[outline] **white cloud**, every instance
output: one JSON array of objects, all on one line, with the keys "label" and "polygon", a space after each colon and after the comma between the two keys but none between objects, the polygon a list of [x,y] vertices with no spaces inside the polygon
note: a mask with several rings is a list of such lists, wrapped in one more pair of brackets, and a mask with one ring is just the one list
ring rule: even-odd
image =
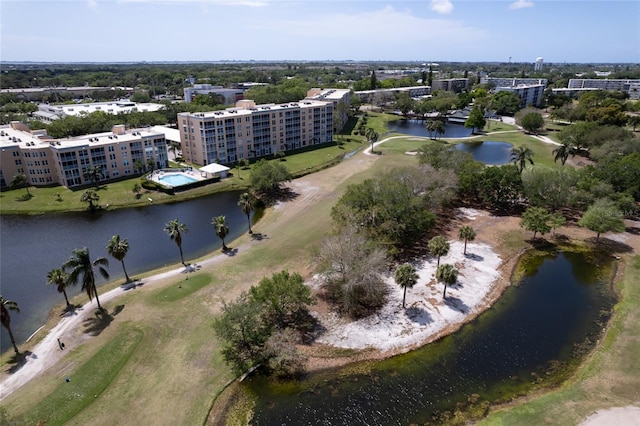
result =
[{"label": "white cloud", "polygon": [[447,14],[451,13],[453,9],[453,5],[451,1],[449,0],[431,0],[430,9],[440,14]]},{"label": "white cloud", "polygon": [[87,0],[87,4],[89,7],[90,8],[94,9],[98,7],[98,3],[97,0]]},{"label": "white cloud", "polygon": [[527,0],[517,0],[509,5],[509,9],[511,10],[515,10],[532,7],[534,6],[534,2]]}]

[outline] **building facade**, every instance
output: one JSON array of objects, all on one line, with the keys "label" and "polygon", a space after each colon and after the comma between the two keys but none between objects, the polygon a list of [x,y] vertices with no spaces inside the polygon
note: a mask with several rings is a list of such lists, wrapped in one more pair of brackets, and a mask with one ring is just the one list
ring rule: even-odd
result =
[{"label": "building facade", "polygon": [[213,163],[232,164],[242,159],[252,159],[313,145],[331,142],[333,138],[333,102],[306,99],[301,101],[283,104],[269,104],[257,105],[251,100],[242,100],[237,102],[235,107],[224,110],[201,113],[179,113],[177,119],[180,134],[182,153],[186,161],[201,165],[207,165]]},{"label": "building facade", "polygon": [[469,79],[465,78],[453,78],[449,79],[442,79],[432,80],[431,92],[438,90],[455,92],[456,93],[460,93],[468,89],[469,85]]},{"label": "building facade", "polygon": [[373,103],[375,98],[378,97],[393,99],[397,93],[408,93],[411,98],[417,98],[431,94],[431,86],[412,86],[410,87],[404,87],[358,91],[354,92],[354,95],[358,97],[362,102]]},{"label": "building facade", "polygon": [[138,103],[127,101],[114,101],[112,102],[104,102],[54,105],[46,104],[38,104],[38,111],[34,112],[33,116],[43,122],[51,122],[59,118],[63,118],[69,116],[78,116],[82,114],[88,114],[99,111],[114,115],[121,114],[128,114],[134,112],[154,112],[164,109],[165,105],[154,103]]},{"label": "building facade", "polygon": [[222,86],[216,86],[209,84],[194,84],[193,87],[188,87],[183,89],[184,95],[184,99],[186,103],[191,103],[194,97],[199,94],[207,95],[211,93],[219,96],[224,99],[224,104],[228,105],[232,105],[236,102],[243,99],[243,94],[246,89],[242,88],[225,88]]},{"label": "building facade", "polygon": [[539,107],[542,105],[543,94],[546,86],[542,84],[533,84],[529,85],[523,85],[503,87],[497,87],[493,90],[496,92],[506,91],[514,93],[518,95],[520,99],[520,103],[519,107],[523,108],[530,105],[532,106]]},{"label": "building facade", "polygon": [[[325,89],[313,88],[308,91],[305,99],[309,100],[331,102],[333,105],[334,129],[335,133],[341,131],[348,119],[348,112],[351,101],[351,90],[347,89]],[[344,107],[338,105],[343,103]]]},{"label": "building facade", "polygon": [[27,125],[19,122],[13,122],[9,125],[0,126],[0,187],[6,188],[15,174],[24,174],[32,186],[48,186],[58,184],[69,188],[90,184],[84,175],[88,168],[94,166],[101,167],[104,180],[111,179],[134,174],[148,168],[153,164],[153,168],[168,167],[167,149],[164,134],[146,129],[136,129],[126,130],[124,125],[114,126],[111,132],[106,132],[65,139],[53,139],[42,130],[31,131]]},{"label": "building facade", "polygon": [[542,85],[547,86],[548,80],[543,78],[524,78],[510,77],[506,78],[496,77],[482,76],[480,80],[480,84],[487,84],[496,88],[499,87],[514,87],[524,85]]},{"label": "building facade", "polygon": [[570,79],[568,85],[568,89],[584,89],[588,88],[609,91],[621,91],[629,94],[631,99],[639,99],[638,87],[640,84],[640,79]]}]

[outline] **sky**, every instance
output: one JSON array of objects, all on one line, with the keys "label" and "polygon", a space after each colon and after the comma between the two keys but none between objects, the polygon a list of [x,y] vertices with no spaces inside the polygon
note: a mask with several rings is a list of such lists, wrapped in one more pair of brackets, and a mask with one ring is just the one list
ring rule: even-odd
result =
[{"label": "sky", "polygon": [[496,62],[533,62],[541,56],[545,63],[640,63],[640,0],[568,1],[546,0],[425,0],[421,1],[373,0],[73,0],[0,0],[0,61],[68,62],[211,61],[284,60],[353,61]]}]

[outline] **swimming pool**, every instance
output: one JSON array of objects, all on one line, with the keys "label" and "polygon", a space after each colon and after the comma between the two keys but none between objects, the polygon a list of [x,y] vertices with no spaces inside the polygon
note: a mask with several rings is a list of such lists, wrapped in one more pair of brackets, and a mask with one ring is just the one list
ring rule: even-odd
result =
[{"label": "swimming pool", "polygon": [[158,180],[173,187],[181,186],[195,182],[198,180],[180,173],[175,173],[173,174],[167,174],[163,176],[158,177]]}]

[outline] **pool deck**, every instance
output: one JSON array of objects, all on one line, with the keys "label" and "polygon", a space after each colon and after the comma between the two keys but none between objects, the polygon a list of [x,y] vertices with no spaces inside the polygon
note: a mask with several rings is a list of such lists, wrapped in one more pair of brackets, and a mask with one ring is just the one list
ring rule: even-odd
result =
[{"label": "pool deck", "polygon": [[157,183],[163,186],[173,188],[173,187],[184,186],[182,185],[172,185],[167,182],[161,180],[161,178],[166,176],[173,175],[182,175],[190,178],[196,181],[200,181],[207,180],[207,178],[202,176],[202,175],[199,171],[195,169],[190,168],[188,169],[184,169],[166,170],[168,169],[158,170],[154,171],[148,178],[152,181]]}]

